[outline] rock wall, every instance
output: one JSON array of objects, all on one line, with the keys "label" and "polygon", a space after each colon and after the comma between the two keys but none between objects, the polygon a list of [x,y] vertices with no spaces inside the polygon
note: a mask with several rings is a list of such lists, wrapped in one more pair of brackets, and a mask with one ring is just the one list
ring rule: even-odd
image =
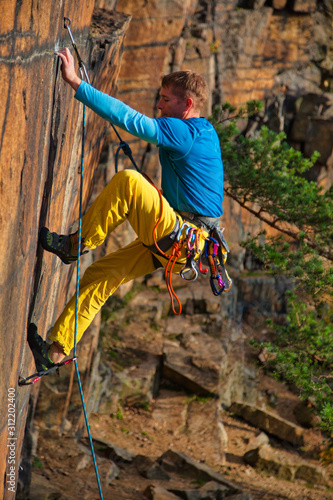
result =
[{"label": "rock wall", "polygon": [[[288,2],[276,0],[269,2],[262,0],[186,0],[136,2],[132,0],[117,0],[116,9],[131,15],[132,19],[126,36],[124,53],[118,81],[118,96],[135,108],[151,116],[155,115],[160,79],[163,74],[174,70],[190,68],[205,75],[212,91],[211,98],[203,112],[208,117],[212,106],[228,101],[237,106],[253,99],[263,100],[266,108],[264,122],[277,131],[285,130],[291,145],[310,156],[316,148],[322,154],[311,175],[327,187],[332,182],[333,108],[332,94],[333,86],[333,41],[332,26],[333,10],[330,2],[309,0]],[[234,253],[238,254],[237,265],[241,265],[243,255],[237,243],[247,234],[261,228],[253,218],[231,200],[225,200],[223,222],[228,235],[228,241]],[[156,149],[140,141],[127,137],[139,162],[147,173],[158,180],[159,176],[158,162]],[[100,6],[106,5],[107,0],[98,0]]]},{"label": "rock wall", "polygon": [[[121,48],[129,17],[119,13],[105,19],[101,26],[96,19],[96,28],[88,38],[94,5],[92,0],[64,2],[49,0],[38,3],[27,0],[22,2],[8,1],[0,4],[1,31],[0,36],[0,73],[2,81],[2,105],[0,109],[1,140],[0,151],[1,178],[0,182],[1,198],[0,206],[1,248],[0,278],[1,282],[0,308],[1,364],[0,468],[1,474],[0,498],[14,498],[19,471],[20,457],[27,415],[32,418],[38,388],[17,387],[19,374],[26,375],[36,370],[26,340],[27,322],[36,321],[44,338],[65,303],[71,271],[56,258],[42,252],[38,245],[39,226],[46,225],[58,232],[66,232],[72,228],[78,216],[79,167],[81,158],[82,105],[73,99],[73,91],[63,83],[59,70],[59,61],[53,55],[55,49],[64,45],[70,46],[70,40],[63,23],[64,15],[73,19],[72,31],[83,59],[89,61],[89,66],[94,66],[94,84],[113,94],[120,62]],[[106,125],[87,111],[87,133],[84,190],[84,206],[91,195],[93,174],[99,160]],[[21,474],[29,476],[29,463],[23,461]],[[10,388],[14,398],[9,401],[8,396]],[[29,438],[25,443],[29,449]]]},{"label": "rock wall", "polygon": [[[0,214],[2,259],[0,265],[1,292],[0,300],[2,353],[1,407],[8,409],[8,388],[15,388],[15,482],[18,476],[18,468],[27,414],[32,418],[39,387],[17,389],[18,375],[30,373],[35,368],[26,343],[26,326],[31,319],[37,322],[44,337],[65,303],[71,277],[70,270],[53,257],[43,253],[37,244],[39,226],[46,225],[59,232],[71,230],[78,216],[78,201],[82,108],[73,98],[73,93],[61,80],[58,60],[52,55],[55,49],[65,44],[70,46],[68,34],[63,26],[63,16],[73,19],[73,32],[82,56],[88,63],[93,85],[109,93],[115,93],[117,80],[119,97],[140,111],[154,116],[160,78],[163,73],[182,68],[196,69],[207,77],[213,95],[204,112],[208,116],[212,105],[228,100],[237,105],[249,99],[264,99],[267,105],[266,121],[280,130],[285,129],[296,147],[309,153],[320,144],[322,156],[314,175],[327,185],[332,175],[332,57],[331,4],[323,0],[308,0],[289,2],[274,0],[268,5],[260,0],[236,2],[231,0],[206,1],[202,0],[149,0],[141,3],[131,0],[89,0],[58,3],[54,0],[40,2],[8,0],[0,4],[0,70],[3,86],[0,114],[1,135],[0,142]],[[103,122],[88,111],[84,199],[85,206],[92,192],[93,178],[104,145],[104,154],[115,139]],[[257,223],[232,202],[225,200],[223,222],[233,249],[246,232],[258,228]],[[158,182],[159,175],[156,148],[123,135],[132,146],[139,164]],[[8,473],[9,446],[8,411],[1,413],[0,469]],[[112,150],[105,171],[99,166],[97,183],[101,189],[111,173]],[[5,472],[0,489],[5,485],[5,499],[15,495],[7,490]],[[107,12],[97,12],[91,26],[94,7],[106,8]],[[125,49],[120,66],[121,49],[126,31]],[[29,462],[23,463],[25,474],[29,475]],[[26,454],[31,445],[28,433]],[[114,238],[110,245],[118,245]]]}]

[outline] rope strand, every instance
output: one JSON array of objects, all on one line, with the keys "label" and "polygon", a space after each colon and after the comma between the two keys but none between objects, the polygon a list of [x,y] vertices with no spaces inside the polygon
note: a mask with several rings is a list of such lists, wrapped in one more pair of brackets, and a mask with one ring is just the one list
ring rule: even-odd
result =
[{"label": "rope strand", "polygon": [[[78,319],[79,297],[80,266],[81,247],[82,219],[82,213],[83,185],[84,163],[85,132],[85,105],[83,107],[82,143],[81,165],[80,172],[80,189],[79,212],[78,244],[77,276],[76,279],[76,294],[75,317],[74,340],[74,358],[76,357],[77,349],[77,333]],[[89,441],[94,465],[95,473],[101,500],[103,500],[103,495],[98,470],[97,464],[90,428],[84,397],[80,374],[79,371],[77,359],[74,360],[79,389],[84,415]]]},{"label": "rope strand", "polygon": [[[80,265],[81,250],[82,216],[83,183],[84,165],[85,131],[85,117],[86,107],[84,104],[83,109],[82,140],[81,163],[79,170],[80,178],[79,211],[78,245],[77,275],[76,278],[76,293],[75,316],[74,341],[74,360],[79,389],[84,415],[88,435],[93,461],[99,491],[100,499],[103,500],[103,495],[98,470],[96,458],[92,440],[88,418],[79,370],[76,356],[77,348],[77,333],[78,319],[79,297]],[[79,53],[70,29],[71,19],[64,17],[64,26],[68,31],[75,51],[79,61],[79,67],[82,79],[86,79],[88,83],[90,83],[88,74]]]}]

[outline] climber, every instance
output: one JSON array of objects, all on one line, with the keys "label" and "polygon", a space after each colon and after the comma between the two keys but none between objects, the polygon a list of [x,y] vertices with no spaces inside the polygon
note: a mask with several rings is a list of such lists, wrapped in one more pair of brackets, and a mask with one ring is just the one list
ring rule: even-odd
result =
[{"label": "climber", "polygon": [[[222,211],[223,189],[223,167],[219,139],[212,125],[204,118],[199,117],[201,109],[208,96],[208,85],[201,75],[189,70],[173,72],[163,77],[161,83],[160,97],[157,107],[160,112],[160,118],[152,119],[136,111],[117,99],[99,91],[78,77],[75,70],[74,59],[69,49],[65,48],[55,52],[61,58],[63,79],[74,89],[76,98],[102,117],[135,136],[158,147],[162,173],[162,195],[141,173],[127,169],[115,174],[109,183],[88,209],[82,220],[82,248],[93,249],[102,243],[117,226],[127,219],[138,237],[132,243],[94,262],[85,272],[80,282],[78,308],[77,339],[79,340],[97,313],[108,298],[119,286],[133,279],[151,273],[159,267],[166,267],[166,254],[170,254],[173,241],[187,220],[193,229],[198,229],[198,244],[202,252],[210,229],[218,225]],[[49,339],[53,344],[46,343],[37,332],[35,325],[29,325],[28,341],[34,355],[37,371],[52,368],[69,354],[74,345],[75,295],[69,301],[53,327]],[[43,227],[40,232],[40,242],[44,249],[57,255],[66,265],[78,259],[78,234],[58,235]],[[178,274],[187,261],[186,250],[184,246],[177,256],[173,272]],[[153,231],[155,227],[156,240],[166,253],[161,253],[154,246]]]}]

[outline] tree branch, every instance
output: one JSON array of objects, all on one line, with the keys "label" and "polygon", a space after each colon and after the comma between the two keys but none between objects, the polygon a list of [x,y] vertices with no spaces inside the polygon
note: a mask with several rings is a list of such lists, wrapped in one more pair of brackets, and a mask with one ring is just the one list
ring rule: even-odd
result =
[{"label": "tree branch", "polygon": [[[300,230],[289,227],[284,227],[280,224],[276,223],[280,220],[278,219],[273,220],[271,217],[267,217],[263,214],[263,210],[262,206],[259,210],[256,210],[250,206],[245,203],[247,202],[240,198],[227,188],[225,188],[225,193],[230,197],[236,201],[241,207],[245,209],[251,213],[256,217],[267,224],[271,227],[277,230],[282,233],[287,235],[296,240],[300,240]],[[319,255],[320,255],[333,262],[333,255],[332,251],[324,249],[314,241],[308,238],[304,238],[304,242],[311,248],[315,249]]]}]

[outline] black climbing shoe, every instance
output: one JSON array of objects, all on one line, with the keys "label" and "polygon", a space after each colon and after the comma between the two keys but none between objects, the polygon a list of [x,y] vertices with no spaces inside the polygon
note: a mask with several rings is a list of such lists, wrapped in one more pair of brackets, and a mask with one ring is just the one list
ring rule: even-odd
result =
[{"label": "black climbing shoe", "polygon": [[78,255],[73,251],[73,247],[71,238],[72,234],[68,236],[64,235],[59,235],[56,233],[51,233],[47,227],[41,227],[39,235],[39,240],[42,246],[45,250],[55,254],[66,264],[70,264],[78,260]]},{"label": "black climbing shoe", "polygon": [[37,372],[40,373],[48,370],[54,367],[56,370],[57,365],[50,360],[48,354],[50,345],[45,342],[42,338],[37,332],[37,328],[34,323],[30,323],[28,329],[28,342],[34,358]]}]

